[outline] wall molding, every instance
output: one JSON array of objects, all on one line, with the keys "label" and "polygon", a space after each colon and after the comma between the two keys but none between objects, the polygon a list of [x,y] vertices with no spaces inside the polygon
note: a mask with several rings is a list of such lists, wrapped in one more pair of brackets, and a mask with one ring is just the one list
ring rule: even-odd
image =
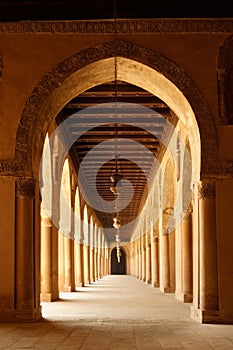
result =
[{"label": "wall molding", "polygon": [[[233,19],[172,19],[159,19],[117,19],[116,24],[116,29],[117,33],[137,34],[140,33],[207,33],[233,33]],[[63,34],[71,33],[90,34],[94,33],[113,34],[115,31],[115,25],[114,20],[81,20],[73,21],[68,20],[66,21],[30,21],[8,22],[4,22],[0,23],[0,33],[4,33],[8,34],[13,33],[52,33]]]}]

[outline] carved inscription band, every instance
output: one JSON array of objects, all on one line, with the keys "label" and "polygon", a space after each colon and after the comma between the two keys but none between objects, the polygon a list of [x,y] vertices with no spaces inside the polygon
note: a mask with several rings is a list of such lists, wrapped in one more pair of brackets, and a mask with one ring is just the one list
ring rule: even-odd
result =
[{"label": "carved inscription band", "polygon": [[138,33],[215,33],[233,33],[233,21],[230,19],[157,19],[118,19],[116,23],[112,20],[92,21],[30,21],[10,22],[0,23],[0,33],[78,33],[85,34],[100,33],[110,34],[115,32],[120,33],[129,33],[133,34]]}]

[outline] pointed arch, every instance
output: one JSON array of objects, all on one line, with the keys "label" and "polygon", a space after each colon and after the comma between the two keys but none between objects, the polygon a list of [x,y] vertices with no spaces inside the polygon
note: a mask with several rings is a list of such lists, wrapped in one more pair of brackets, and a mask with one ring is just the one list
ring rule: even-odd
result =
[{"label": "pointed arch", "polygon": [[[72,98],[83,91],[97,84],[111,80],[114,76],[114,55],[118,56],[118,68],[119,78],[140,86],[138,80],[141,76],[134,73],[138,65],[147,69],[149,78],[142,80],[147,84],[146,89],[164,99],[180,118],[183,118],[188,128],[197,122],[198,126],[193,134],[193,138],[199,137],[198,127],[201,138],[201,175],[207,175],[222,172],[221,166],[218,162],[217,155],[217,135],[215,125],[209,108],[200,92],[186,73],[173,62],[154,51],[129,42],[120,41],[114,42],[108,42],[95,47],[89,48],[78,53],[62,62],[44,76],[35,88],[26,103],[21,116],[16,136],[15,157],[15,166],[18,173],[30,171],[36,167],[42,153],[41,149],[48,126],[65,104]],[[37,140],[36,155],[32,146]],[[92,75],[92,79],[88,79],[88,73]],[[96,74],[92,74],[94,67]]]},{"label": "pointed arch", "polygon": [[41,202],[41,215],[46,217],[51,218],[52,214],[52,168],[51,151],[49,138],[47,133],[46,135],[43,150],[43,154],[41,162],[41,167],[40,176],[41,174],[40,183],[40,188],[42,201]]},{"label": "pointed arch", "polygon": [[64,163],[61,180],[60,195],[60,215],[59,228],[60,232],[64,234],[66,236],[70,236],[71,234],[71,203],[71,196],[70,175],[69,162],[67,158]]}]

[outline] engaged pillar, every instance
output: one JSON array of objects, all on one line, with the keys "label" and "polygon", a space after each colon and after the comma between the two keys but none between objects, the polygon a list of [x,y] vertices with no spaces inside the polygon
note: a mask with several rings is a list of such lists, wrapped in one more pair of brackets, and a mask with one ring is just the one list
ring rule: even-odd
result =
[{"label": "engaged pillar", "polygon": [[73,240],[69,237],[64,236],[64,291],[67,292],[71,292],[75,290],[74,280],[73,271],[74,260],[73,257],[73,251],[74,247],[73,244]]},{"label": "engaged pillar", "polygon": [[146,282],[146,248],[144,236],[142,238],[142,281],[145,282]]},{"label": "engaged pillar", "polygon": [[182,221],[182,301],[185,302],[192,302],[193,300],[193,275],[192,252],[192,214],[191,212],[187,212]]},{"label": "engaged pillar", "polygon": [[41,318],[41,309],[39,300],[37,300],[36,291],[40,287],[35,285],[36,276],[35,275],[35,267],[37,263],[35,260],[35,251],[36,249],[35,244],[36,240],[35,223],[35,206],[34,202],[35,192],[35,181],[30,178],[25,178],[17,180],[16,184],[16,227],[15,250],[15,319],[22,322],[25,321],[35,321]]},{"label": "engaged pillar", "polygon": [[198,193],[199,201],[199,232],[200,250],[199,254],[200,258],[200,277],[199,300],[199,307],[196,311],[193,306],[192,313],[192,317],[203,323],[213,323],[218,322],[219,311],[218,288],[218,279],[217,256],[216,220],[215,205],[215,181],[203,181],[199,183]]},{"label": "engaged pillar", "polygon": [[155,287],[159,287],[159,264],[158,245],[158,237],[156,237],[155,238],[153,228],[151,231],[151,279],[152,287],[157,288]]},{"label": "engaged pillar", "polygon": [[83,241],[84,240],[80,239],[79,240],[75,242],[75,281],[76,287],[83,287],[84,285],[84,274],[83,255]]},{"label": "engaged pillar", "polygon": [[52,300],[52,225],[51,221],[49,217],[46,217],[42,212],[41,219],[41,292],[40,297],[42,302],[51,302]]},{"label": "engaged pillar", "polygon": [[162,265],[162,281],[163,285],[161,286],[164,293],[168,293],[172,292],[172,289],[170,283],[170,268],[169,249],[169,234],[167,233],[163,233],[161,237],[161,241]]},{"label": "engaged pillar", "polygon": [[150,236],[148,232],[146,235],[146,283],[149,284],[151,283],[151,247]]}]

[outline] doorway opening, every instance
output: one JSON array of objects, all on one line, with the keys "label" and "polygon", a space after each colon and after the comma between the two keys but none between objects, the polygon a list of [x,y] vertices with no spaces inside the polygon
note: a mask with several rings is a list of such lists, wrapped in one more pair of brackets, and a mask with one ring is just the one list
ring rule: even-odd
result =
[{"label": "doorway opening", "polygon": [[120,250],[120,260],[118,260],[117,253],[117,249],[116,247],[112,250],[111,255],[111,275],[119,275],[126,274],[126,255],[122,248]]}]

